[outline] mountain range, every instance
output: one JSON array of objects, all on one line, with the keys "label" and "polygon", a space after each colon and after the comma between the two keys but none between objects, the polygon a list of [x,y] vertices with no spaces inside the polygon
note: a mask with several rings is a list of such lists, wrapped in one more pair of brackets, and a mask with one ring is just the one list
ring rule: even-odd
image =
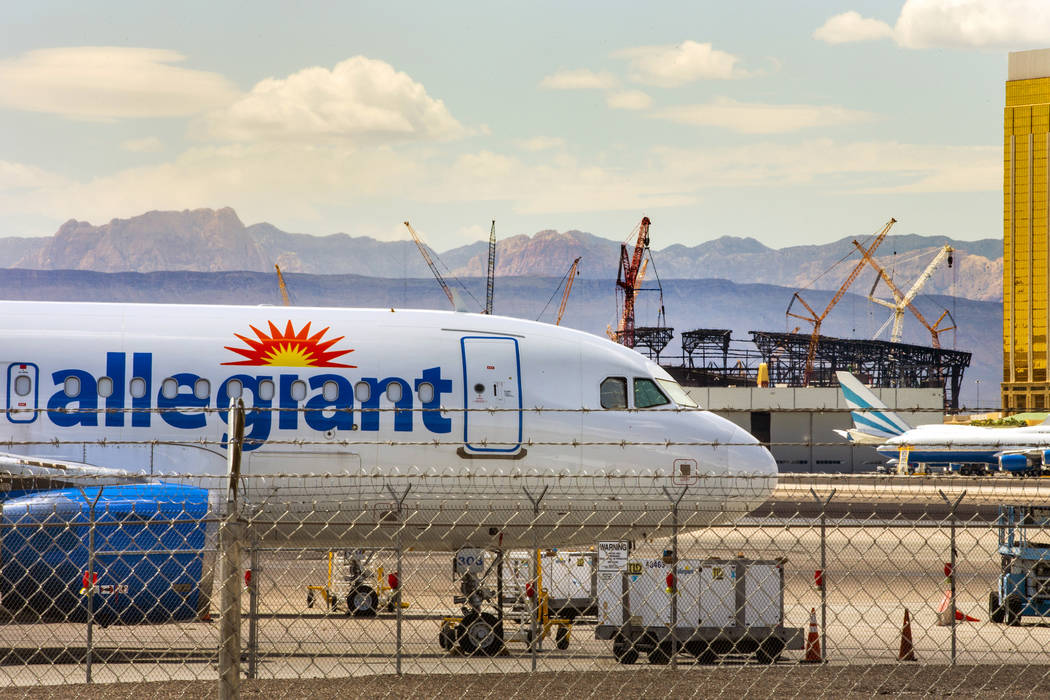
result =
[{"label": "mountain range", "polygon": [[[127,219],[116,219],[99,226],[76,220],[66,221],[53,236],[37,238],[0,238],[0,257],[9,268],[111,272],[193,271],[198,272],[241,271],[270,272],[276,262],[288,273],[360,275],[382,278],[419,278],[431,275],[412,241],[384,241],[341,233],[322,236],[285,232],[266,222],[245,226],[232,208],[175,211],[153,211]],[[647,279],[727,279],[737,282],[775,285],[795,289],[836,289],[857,260],[853,238],[864,242],[871,233],[845,237],[832,243],[771,248],[752,238],[725,236],[693,246],[677,244],[659,248],[659,227],[651,227],[652,262],[647,271]],[[887,235],[876,256],[900,287],[907,288],[944,244],[955,248],[951,270],[942,265],[929,281],[923,293],[992,301],[1002,299],[1002,242],[998,239],[958,241],[942,236],[908,235]],[[581,257],[580,277],[609,280],[616,279],[620,242],[577,230],[562,232],[546,230],[529,235],[517,234],[498,240],[496,276],[561,277],[575,257]],[[442,274],[459,277],[484,277],[487,260],[487,242],[480,241],[438,253]],[[866,294],[874,279],[874,272],[866,270],[852,291]]]}]

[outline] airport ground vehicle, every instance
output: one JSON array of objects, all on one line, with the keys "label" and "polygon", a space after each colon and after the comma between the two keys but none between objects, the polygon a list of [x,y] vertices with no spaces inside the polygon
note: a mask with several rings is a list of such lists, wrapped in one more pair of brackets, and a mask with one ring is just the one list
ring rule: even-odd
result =
[{"label": "airport ground vehicle", "polygon": [[[676,653],[686,652],[702,663],[714,663],[723,655],[752,655],[759,663],[775,663],[786,649],[802,649],[803,629],[784,627],[783,593],[784,589],[783,566],[785,560],[711,559],[674,560],[669,556],[661,559],[629,559],[622,570],[598,570],[599,606],[596,639],[613,640],[612,653],[620,663],[633,665],[644,652],[651,664],[667,664]],[[672,607],[672,597],[676,598],[676,611]]]},{"label": "airport ground vehicle", "polygon": [[[580,616],[593,616],[596,612],[597,597],[596,590],[596,555],[595,551],[546,549],[540,553],[540,587],[545,596],[547,606],[554,617],[573,619]],[[503,562],[504,603],[513,606],[522,606],[527,582],[531,579],[531,564],[530,551],[517,550],[505,554]]]},{"label": "airport ground vehicle", "polygon": [[999,507],[998,530],[998,552],[1001,557],[1002,569],[995,588],[989,595],[989,615],[992,622],[1019,625],[1023,616],[1050,617],[1050,507],[1005,505]]}]

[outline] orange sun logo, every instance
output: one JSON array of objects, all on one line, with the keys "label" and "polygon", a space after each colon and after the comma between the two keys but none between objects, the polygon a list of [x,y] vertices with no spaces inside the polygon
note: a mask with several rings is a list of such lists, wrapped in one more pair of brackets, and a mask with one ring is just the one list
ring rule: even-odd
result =
[{"label": "orange sun logo", "polygon": [[243,356],[245,360],[221,363],[225,365],[254,365],[357,368],[355,365],[337,363],[331,361],[354,350],[329,351],[330,347],[344,339],[344,336],[322,341],[323,336],[328,332],[329,326],[311,336],[310,331],[311,322],[307,322],[297,334],[294,329],[291,321],[288,321],[283,334],[273,322],[268,322],[270,334],[268,335],[254,326],[249,326],[259,339],[254,339],[235,333],[234,335],[248,346],[247,348],[224,346],[228,350]]}]

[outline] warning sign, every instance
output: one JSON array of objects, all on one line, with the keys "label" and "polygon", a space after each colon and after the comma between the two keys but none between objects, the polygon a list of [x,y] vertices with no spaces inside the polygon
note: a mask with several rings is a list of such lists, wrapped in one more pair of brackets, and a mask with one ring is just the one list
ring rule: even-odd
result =
[{"label": "warning sign", "polygon": [[598,572],[618,572],[626,569],[629,553],[629,546],[627,541],[612,541],[610,542],[599,542],[597,551],[598,557]]}]

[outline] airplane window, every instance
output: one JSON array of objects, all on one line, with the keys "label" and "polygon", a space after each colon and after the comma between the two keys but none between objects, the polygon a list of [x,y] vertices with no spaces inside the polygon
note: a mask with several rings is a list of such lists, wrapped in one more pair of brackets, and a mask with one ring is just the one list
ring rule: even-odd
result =
[{"label": "airplane window", "polygon": [[656,380],[665,393],[678,405],[687,408],[699,408],[699,405],[686,392],[681,385],[675,381],[659,378]]},{"label": "airplane window", "polygon": [[391,403],[396,403],[401,401],[403,394],[402,384],[395,382],[391,382],[387,385],[386,394],[387,398]]},{"label": "airplane window", "polygon": [[32,388],[32,382],[29,376],[21,375],[16,377],[14,386],[15,392],[18,396],[27,396],[30,392]]},{"label": "airplane window", "polygon": [[114,390],[114,383],[111,377],[102,376],[97,380],[97,392],[100,397],[106,398],[112,395]]},{"label": "airplane window", "polygon": [[301,380],[292,381],[290,388],[290,395],[293,400],[297,401],[301,401],[305,399],[307,394],[307,383]]},{"label": "airplane window", "polygon": [[139,377],[133,377],[129,383],[129,393],[134,398],[143,398],[146,394],[146,379]]},{"label": "airplane window", "polygon": [[73,398],[79,396],[81,389],[80,378],[73,376],[67,377],[64,383],[64,392],[67,397]]},{"label": "airplane window", "polygon": [[421,403],[428,403],[434,400],[434,385],[429,382],[423,382],[418,385],[417,390],[418,396]]},{"label": "airplane window", "polygon": [[275,386],[273,381],[269,380],[263,380],[258,383],[257,394],[259,399],[263,401],[269,401],[273,399],[275,392]]},{"label": "airplane window", "polygon": [[198,399],[204,400],[210,396],[210,384],[209,380],[200,377],[194,384],[194,396]]},{"label": "airplane window", "polygon": [[627,409],[627,383],[625,378],[617,377],[611,377],[604,380],[601,384],[600,390],[601,400],[601,407],[609,409]]},{"label": "airplane window", "polygon": [[359,403],[366,403],[371,397],[371,388],[368,382],[360,381],[355,386],[355,396]]},{"label": "airplane window", "polygon": [[665,396],[652,379],[644,378],[634,378],[634,403],[635,407],[640,409],[669,404],[669,399]]},{"label": "airplane window", "polygon": [[227,381],[226,386],[227,395],[232,399],[241,398],[243,391],[243,385],[241,381],[237,379],[232,379]]},{"label": "airplane window", "polygon": [[337,400],[339,396],[339,386],[337,382],[333,381],[326,381],[322,386],[322,396],[326,401],[333,402]]},{"label": "airplane window", "polygon": [[178,394],[178,382],[173,378],[170,377],[163,380],[161,386],[161,395],[166,399],[175,399]]}]

